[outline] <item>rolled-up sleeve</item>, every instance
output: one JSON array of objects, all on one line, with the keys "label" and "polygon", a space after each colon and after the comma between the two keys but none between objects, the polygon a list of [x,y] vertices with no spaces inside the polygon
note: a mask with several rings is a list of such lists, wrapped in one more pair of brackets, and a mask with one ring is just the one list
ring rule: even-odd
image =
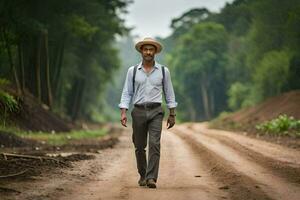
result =
[{"label": "rolled-up sleeve", "polygon": [[133,95],[133,84],[132,86],[133,67],[130,67],[127,72],[126,79],[124,83],[123,89],[119,106],[119,108],[124,108],[128,109],[132,99]]},{"label": "rolled-up sleeve", "polygon": [[164,88],[165,92],[166,102],[168,108],[173,108],[177,107],[177,103],[175,99],[175,95],[171,79],[171,76],[169,71],[167,67],[165,67],[165,90]]}]

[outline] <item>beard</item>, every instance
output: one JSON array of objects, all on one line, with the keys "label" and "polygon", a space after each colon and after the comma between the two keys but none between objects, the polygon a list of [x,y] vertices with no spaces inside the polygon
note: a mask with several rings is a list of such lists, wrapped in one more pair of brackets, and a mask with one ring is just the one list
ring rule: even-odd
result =
[{"label": "beard", "polygon": [[144,60],[148,61],[152,61],[154,57],[155,56],[146,55],[145,57],[144,55]]}]

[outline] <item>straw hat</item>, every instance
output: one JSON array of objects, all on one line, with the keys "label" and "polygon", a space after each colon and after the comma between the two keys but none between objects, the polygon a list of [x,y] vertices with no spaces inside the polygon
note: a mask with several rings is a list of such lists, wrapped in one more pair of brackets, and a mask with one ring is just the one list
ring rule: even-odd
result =
[{"label": "straw hat", "polygon": [[156,53],[157,53],[161,52],[162,48],[162,45],[157,41],[153,39],[148,37],[149,38],[144,38],[143,40],[136,43],[135,47],[137,51],[141,52],[141,47],[144,45],[149,44],[147,45],[152,45],[156,47]]}]

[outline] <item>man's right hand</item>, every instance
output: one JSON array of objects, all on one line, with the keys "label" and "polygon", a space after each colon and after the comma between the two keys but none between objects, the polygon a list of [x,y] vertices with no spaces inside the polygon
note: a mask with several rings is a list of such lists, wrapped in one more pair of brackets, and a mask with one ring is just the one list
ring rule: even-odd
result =
[{"label": "man's right hand", "polygon": [[122,125],[125,127],[127,127],[126,122],[127,124],[127,120],[126,111],[124,112],[123,110],[121,113],[121,120],[120,120]]}]

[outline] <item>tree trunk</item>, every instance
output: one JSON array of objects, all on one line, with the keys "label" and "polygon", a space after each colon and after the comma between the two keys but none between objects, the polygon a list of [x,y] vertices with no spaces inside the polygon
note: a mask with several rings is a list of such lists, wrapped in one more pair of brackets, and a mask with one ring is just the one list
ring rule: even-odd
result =
[{"label": "tree trunk", "polygon": [[40,32],[37,39],[36,56],[35,70],[36,80],[36,96],[40,104],[41,102],[41,65],[40,67],[41,63],[41,34]]},{"label": "tree trunk", "polygon": [[52,93],[50,79],[50,73],[49,62],[49,58],[48,41],[48,32],[46,29],[44,32],[44,39],[45,55],[46,72],[46,81],[47,95],[48,105],[50,108],[51,109],[53,101],[52,97]]},{"label": "tree trunk", "polygon": [[197,115],[195,107],[192,101],[189,97],[186,97],[185,102],[187,104],[187,108],[189,112],[188,111],[189,115],[189,120],[192,121],[196,121]]},{"label": "tree trunk", "polygon": [[76,94],[72,108],[72,120],[74,121],[79,118],[78,117],[80,112],[83,96],[85,85],[85,80],[84,79],[77,81],[75,85],[76,89]]},{"label": "tree trunk", "polygon": [[210,103],[210,110],[211,116],[214,116],[215,112],[215,100],[214,96],[215,98],[214,94],[215,94],[213,90],[212,90],[209,92],[210,96],[209,95],[210,99],[209,97]]},{"label": "tree trunk", "polygon": [[13,78],[15,82],[17,89],[17,93],[20,94],[21,94],[20,84],[16,69],[14,64],[12,55],[11,50],[11,49],[7,36],[7,32],[6,34],[5,28],[2,32],[3,34],[3,38],[5,42],[5,45],[7,52],[10,65],[13,75]]},{"label": "tree trunk", "polygon": [[211,119],[211,114],[210,110],[208,93],[205,79],[202,79],[202,83],[200,83],[202,98],[203,102],[203,106],[204,108],[206,120]]},{"label": "tree trunk", "polygon": [[23,46],[22,42],[19,42],[18,47],[18,51],[19,63],[19,67],[21,75],[21,88],[23,94],[24,92],[26,87],[25,84],[25,77],[24,62],[23,50]]},{"label": "tree trunk", "polygon": [[61,72],[63,61],[64,51],[65,43],[66,42],[62,41],[60,46],[58,50],[58,54],[56,63],[55,64],[55,70],[54,75],[52,80],[53,90],[56,97],[58,94],[58,89],[60,81]]}]

